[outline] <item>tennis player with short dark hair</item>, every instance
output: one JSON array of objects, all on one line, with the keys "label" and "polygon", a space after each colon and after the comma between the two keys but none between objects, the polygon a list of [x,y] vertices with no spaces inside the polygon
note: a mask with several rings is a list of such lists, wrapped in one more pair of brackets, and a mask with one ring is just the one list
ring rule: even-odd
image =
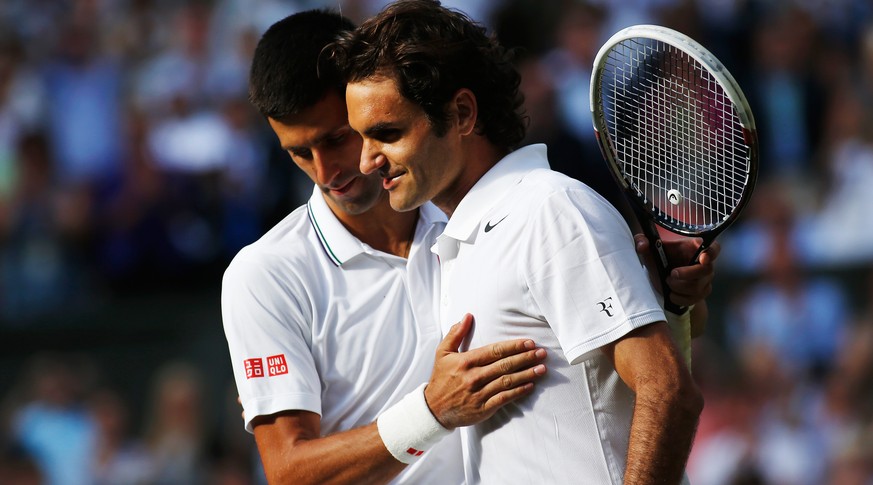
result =
[{"label": "tennis player with short dark hair", "polygon": [[350,126],[364,137],[361,172],[381,175],[393,209],[412,212],[431,200],[450,217],[435,247],[442,274],[439,320],[445,329],[466,310],[477,316],[469,345],[476,346],[515,336],[530,336],[549,350],[548,372],[537,384],[531,396],[508,404],[482,423],[462,429],[467,483],[499,484],[528,483],[680,483],[702,406],[701,396],[671,335],[660,305],[635,252],[633,236],[617,211],[590,187],[549,169],[545,145],[517,148],[525,135],[518,75],[502,47],[466,16],[427,0],[399,0],[331,47],[330,54],[347,80],[346,96]]},{"label": "tennis player with short dark hair", "polygon": [[[440,330],[433,316],[439,273],[430,249],[446,220],[434,206],[403,213],[392,211],[378,175],[363,175],[357,170],[362,141],[348,126],[341,84],[327,72],[316,72],[316,58],[323,47],[353,25],[337,14],[311,10],[275,23],[258,43],[251,70],[251,100],[270,122],[283,148],[316,185],[309,202],[286,217],[258,241],[239,252],[225,273],[222,291],[223,320],[247,428],[254,433],[270,483],[388,482],[445,484],[462,482],[458,436],[441,427],[434,417],[468,424],[485,418],[500,405],[531,392],[530,382],[543,373],[542,356],[528,339],[517,339],[459,354],[456,350],[471,322],[467,321],[440,343]],[[408,420],[431,432],[424,442],[405,435]],[[423,384],[432,392],[443,393],[438,403],[424,402]],[[379,437],[388,434],[397,460]]]}]

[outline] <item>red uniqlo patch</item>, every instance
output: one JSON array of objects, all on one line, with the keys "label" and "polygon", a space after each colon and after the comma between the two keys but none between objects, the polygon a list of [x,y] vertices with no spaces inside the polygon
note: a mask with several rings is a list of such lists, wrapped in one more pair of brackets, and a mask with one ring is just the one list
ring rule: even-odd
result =
[{"label": "red uniqlo patch", "polygon": [[244,362],[244,366],[247,379],[262,377],[264,377],[263,363],[261,358],[245,359]]},{"label": "red uniqlo patch", "polygon": [[275,355],[267,357],[268,375],[271,376],[275,376],[288,373],[288,369],[284,354]]},{"label": "red uniqlo patch", "polygon": [[407,449],[407,453],[414,456],[420,456],[425,452],[422,450],[418,450],[414,448],[411,447]]}]

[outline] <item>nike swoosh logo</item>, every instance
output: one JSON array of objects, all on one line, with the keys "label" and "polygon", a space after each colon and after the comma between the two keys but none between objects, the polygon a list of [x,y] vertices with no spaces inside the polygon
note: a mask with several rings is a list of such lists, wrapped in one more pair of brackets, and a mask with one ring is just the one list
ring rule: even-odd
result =
[{"label": "nike swoosh logo", "polygon": [[506,218],[508,215],[502,218],[496,222],[492,224],[490,221],[486,224],[484,231],[486,233],[490,231]]}]

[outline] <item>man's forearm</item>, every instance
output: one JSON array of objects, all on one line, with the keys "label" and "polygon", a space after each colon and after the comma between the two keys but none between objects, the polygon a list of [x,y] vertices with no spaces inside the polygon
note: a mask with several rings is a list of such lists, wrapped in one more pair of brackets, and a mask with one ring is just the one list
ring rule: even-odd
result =
[{"label": "man's forearm", "polygon": [[637,393],[630,437],[624,481],[625,484],[677,484],[681,482],[703,405],[703,401],[696,389],[692,386],[681,387],[674,392],[650,390]]},{"label": "man's forearm", "polygon": [[298,439],[291,443],[274,442],[270,439],[258,439],[258,446],[268,480],[271,485],[289,484],[330,484],[387,483],[403,470],[406,465],[398,461],[387,450],[380,437],[376,423],[324,437],[312,439]]}]

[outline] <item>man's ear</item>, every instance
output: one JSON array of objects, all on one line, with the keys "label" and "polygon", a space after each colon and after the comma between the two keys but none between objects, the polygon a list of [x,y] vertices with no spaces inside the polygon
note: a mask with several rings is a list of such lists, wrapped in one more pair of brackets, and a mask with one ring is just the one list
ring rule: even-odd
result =
[{"label": "man's ear", "polygon": [[452,100],[458,128],[459,134],[466,135],[473,133],[478,119],[478,107],[475,95],[468,89],[464,88],[457,91]]}]

